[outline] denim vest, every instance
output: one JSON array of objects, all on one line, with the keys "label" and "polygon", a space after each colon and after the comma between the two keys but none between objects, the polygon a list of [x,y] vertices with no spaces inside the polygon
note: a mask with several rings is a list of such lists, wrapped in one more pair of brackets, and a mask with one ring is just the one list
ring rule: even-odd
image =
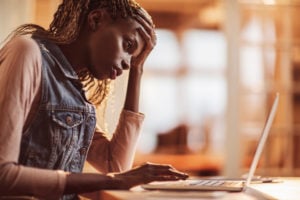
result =
[{"label": "denim vest", "polygon": [[[79,81],[76,73],[70,64],[63,55],[58,46],[53,43],[34,38],[40,47],[42,55],[42,66],[41,97],[38,109],[29,126],[22,135],[21,148],[19,160],[20,164],[33,167],[48,169],[58,169],[71,172],[81,172],[86,159],[87,153],[93,137],[96,121],[95,108],[86,100],[82,85]],[[75,199],[70,195],[66,195],[62,199]]]}]

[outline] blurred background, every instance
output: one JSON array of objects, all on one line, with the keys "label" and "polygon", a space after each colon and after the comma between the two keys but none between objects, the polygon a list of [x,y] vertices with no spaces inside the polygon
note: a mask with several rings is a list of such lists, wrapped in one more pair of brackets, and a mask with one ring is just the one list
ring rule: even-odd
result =
[{"label": "blurred background", "polygon": [[[296,176],[300,175],[300,113],[300,27],[296,17],[300,10],[300,0],[139,0],[138,2],[150,13],[157,27],[158,43],[145,65],[141,97],[141,110],[146,116],[139,142],[134,164],[138,165],[147,161],[171,164],[180,170],[197,175],[223,175],[235,177],[247,172],[276,92],[280,93],[279,107],[256,174],[268,176]],[[10,32],[19,25],[25,23],[36,23],[47,28],[58,5],[61,0],[0,0],[0,41],[3,41]],[[98,116],[101,127],[111,133],[113,132],[123,105],[128,73],[124,73],[114,84],[114,89],[104,111],[100,110]],[[86,171],[93,170],[87,164]]]}]

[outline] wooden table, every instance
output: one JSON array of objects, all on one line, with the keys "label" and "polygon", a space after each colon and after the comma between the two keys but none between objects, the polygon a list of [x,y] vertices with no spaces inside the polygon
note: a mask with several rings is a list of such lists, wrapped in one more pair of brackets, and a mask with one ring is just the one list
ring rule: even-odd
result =
[{"label": "wooden table", "polygon": [[266,199],[295,200],[300,200],[300,177],[283,177],[279,179],[283,181],[279,183],[274,183],[252,184],[247,188],[245,192],[234,192],[230,193],[224,192],[174,192],[152,191],[145,191],[140,187],[136,187],[129,191],[111,190],[106,190],[95,193],[93,197],[88,199],[99,200],[169,200],[208,199],[236,200],[255,200],[257,199],[262,200]]}]

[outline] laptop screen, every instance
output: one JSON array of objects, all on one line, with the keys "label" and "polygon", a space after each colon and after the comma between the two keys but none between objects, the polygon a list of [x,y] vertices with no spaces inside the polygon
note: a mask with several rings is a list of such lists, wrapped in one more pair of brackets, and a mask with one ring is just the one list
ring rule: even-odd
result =
[{"label": "laptop screen", "polygon": [[274,101],[269,115],[263,130],[263,132],[259,141],[254,157],[250,167],[249,173],[245,184],[246,187],[245,188],[249,185],[251,181],[257,166],[259,160],[264,147],[265,143],[270,131],[270,129],[274,119],[278,105],[279,99],[279,93],[276,93],[276,96]]}]

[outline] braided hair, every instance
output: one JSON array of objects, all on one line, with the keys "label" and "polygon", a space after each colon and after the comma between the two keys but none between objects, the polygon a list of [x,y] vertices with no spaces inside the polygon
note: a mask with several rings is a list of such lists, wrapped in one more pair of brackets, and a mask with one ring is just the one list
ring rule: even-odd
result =
[{"label": "braided hair", "polygon": [[[138,15],[143,17],[148,23],[154,25],[150,16],[135,0],[64,0],[59,6],[49,27],[47,30],[40,26],[35,24],[26,24],[22,25],[12,32],[12,37],[29,34],[35,35],[35,36],[46,39],[58,44],[69,44],[78,38],[79,34],[89,12],[95,9],[103,8],[107,10],[111,17],[115,19],[120,16],[124,18],[131,17]],[[110,91],[110,80],[97,80],[87,69],[77,72],[80,81],[83,83],[84,88],[88,93],[88,100],[97,106],[99,106],[108,95]]]}]

